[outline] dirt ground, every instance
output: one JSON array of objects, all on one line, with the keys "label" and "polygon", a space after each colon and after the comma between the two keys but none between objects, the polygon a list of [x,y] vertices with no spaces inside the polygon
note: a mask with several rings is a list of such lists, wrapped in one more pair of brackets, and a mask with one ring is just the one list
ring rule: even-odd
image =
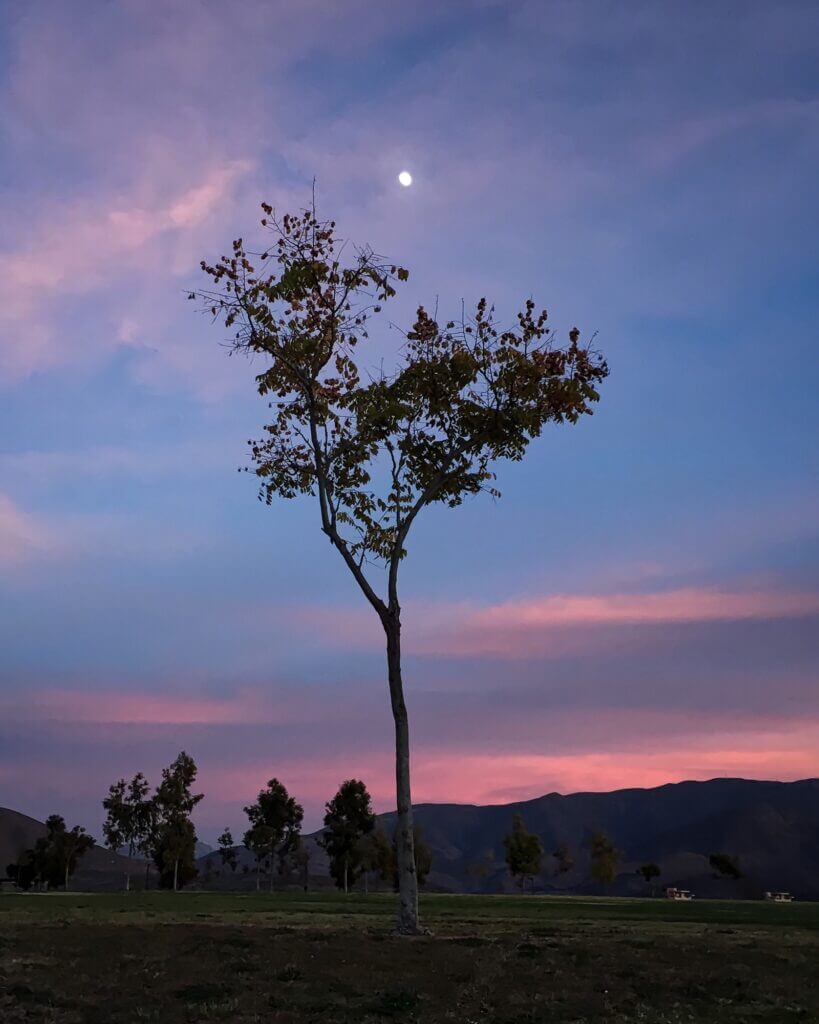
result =
[{"label": "dirt ground", "polygon": [[599,1021],[648,1024],[819,1021],[819,931],[810,928],[658,920],[640,921],[559,917],[521,918],[436,920],[434,936],[411,940],[390,938],[385,915],[309,912],[247,914],[247,924],[225,919],[202,903],[172,904],[173,915],[132,914],[134,903],[102,913],[67,912],[55,896],[51,914],[32,902],[34,913],[0,913],[0,1020],[5,1024],[123,1024],[127,1022],[317,1022],[456,1022],[460,1024],[580,1024]]}]

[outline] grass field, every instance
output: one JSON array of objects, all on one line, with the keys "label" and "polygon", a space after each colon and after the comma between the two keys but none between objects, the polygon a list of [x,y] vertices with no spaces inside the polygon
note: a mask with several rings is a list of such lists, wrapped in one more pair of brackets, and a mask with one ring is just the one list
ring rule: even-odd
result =
[{"label": "grass field", "polygon": [[391,939],[388,934],[394,908],[392,896],[167,894],[121,894],[0,895],[0,1021],[100,1024],[127,1022],[356,1022],[381,1021],[468,1024],[539,1024],[598,1021],[648,1024],[819,1021],[819,904],[789,905],[713,901],[682,905],[659,900],[426,895],[422,912],[434,935],[416,940]]}]

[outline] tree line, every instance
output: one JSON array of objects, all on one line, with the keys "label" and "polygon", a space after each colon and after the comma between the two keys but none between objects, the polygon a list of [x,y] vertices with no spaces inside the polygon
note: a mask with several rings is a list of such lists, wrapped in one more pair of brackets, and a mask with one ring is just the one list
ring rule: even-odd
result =
[{"label": "tree line", "polygon": [[[157,869],[159,888],[176,891],[197,879],[196,832],[191,815],[204,796],[194,791],[198,768],[193,758],[183,750],[161,774],[161,780],[152,793],[147,777],[140,771],[131,779],[120,778],[111,785],[102,803],[106,816],[102,828],[105,846],[113,852],[127,855],[123,888],[130,891],[132,862],[137,857],[145,860],[145,889],[149,884],[151,863]],[[373,811],[371,796],[362,780],[347,779],[325,807],[323,829],[317,840],[328,856],[331,878],[344,893],[360,882],[366,892],[371,878],[398,890],[397,836],[389,836]],[[254,857],[257,891],[261,889],[263,875],[272,893],[275,874],[295,873],[308,888],[309,848],[302,839],[303,809],[280,780],[272,777],[253,802],[243,808],[249,824],[238,845],[227,826],[218,838],[218,855],[223,869],[235,873],[239,866],[241,845]],[[68,830],[63,818],[54,814],[46,821],[46,834],[9,866],[6,873],[20,889],[67,887],[82,857],[96,842],[80,825]],[[414,835],[417,880],[423,886],[432,866],[432,853],[416,826]]]},{"label": "tree line", "polygon": [[[528,831],[521,814],[514,814],[511,830],[504,839],[505,859],[509,873],[523,891],[528,883],[533,891],[535,877],[541,874],[545,853],[543,844],[539,836]],[[623,856],[603,830],[592,834],[589,844],[591,865],[590,872],[592,879],[602,884],[610,884],[615,880]],[[737,857],[724,853],[711,853],[708,858],[715,877],[737,880],[743,877]],[[567,874],[574,866],[574,859],[567,845],[561,842],[551,854],[556,859],[556,875]],[[661,867],[652,861],[639,866],[635,872],[642,877],[650,892],[654,895],[654,883],[662,874]]]}]

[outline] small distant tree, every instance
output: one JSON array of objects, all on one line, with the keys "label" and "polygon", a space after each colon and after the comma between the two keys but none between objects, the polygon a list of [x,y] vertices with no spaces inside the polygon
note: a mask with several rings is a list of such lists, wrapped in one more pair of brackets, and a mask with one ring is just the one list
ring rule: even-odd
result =
[{"label": "small distant tree", "polygon": [[422,306],[383,375],[363,375],[356,363],[356,345],[369,334],[369,322],[409,276],[406,270],[376,255],[371,248],[344,246],[336,237],[334,221],[319,221],[314,208],[278,219],[266,203],[262,226],[274,232],[270,246],[253,253],[237,238],[229,254],[201,267],[211,280],[211,289],[189,295],[232,330],[234,348],[259,360],[256,387],[274,410],[251,449],[263,501],[310,495],[317,500],[321,527],[378,618],[385,633],[388,683],[395,738],[399,897],[398,933],[415,934],[420,930],[411,794],[409,726],[402,673],[399,571],[415,519],[429,506],[459,507],[467,498],[485,491],[496,496],[494,464],[503,460],[519,461],[547,424],[575,423],[591,412],[609,368],[572,327],[564,347],[530,298],[508,327],[501,326],[485,297],[472,312],[441,323]]},{"label": "small distant tree", "polygon": [[203,794],[193,794],[191,790],[197,775],[197,767],[192,757],[182,750],[170,766],[163,769],[161,782],[156,791],[153,801],[154,812],[151,827],[154,860],[160,873],[160,885],[164,888],[171,888],[175,891],[195,878],[197,874],[195,859],[196,831],[190,817],[194,809],[203,798]]},{"label": "small distant tree", "polygon": [[642,865],[637,869],[637,873],[642,876],[643,880],[650,888],[651,896],[654,892],[653,880],[661,876],[661,868],[655,863],[647,863]]},{"label": "small distant tree", "polygon": [[272,778],[264,790],[260,791],[255,802],[243,808],[250,825],[243,838],[244,845],[255,855],[257,867],[256,887],[259,891],[262,862],[268,863],[269,889],[273,892],[273,865],[277,849],[281,857],[286,857],[295,846],[300,833],[303,816],[303,809],[288,792],[285,786],[278,779]]},{"label": "small distant tree", "polygon": [[395,876],[395,856],[393,847],[386,833],[383,828],[377,827],[363,838],[361,846],[361,860],[363,867],[363,874],[365,886],[367,892],[369,875],[373,875],[376,881],[376,887],[379,880],[389,886],[393,887]]},{"label": "small distant tree", "polygon": [[238,862],[234,840],[230,830],[227,826],[217,840],[222,867],[230,867],[232,873],[235,873]]},{"label": "small distant tree", "polygon": [[592,836],[591,843],[591,874],[593,879],[604,884],[609,884],[616,878],[620,855],[605,832],[599,831]]},{"label": "small distant tree", "polygon": [[126,849],[129,860],[125,874],[125,891],[129,891],[131,882],[130,861],[137,851],[142,852],[149,837],[152,814],[151,802],[148,798],[149,786],[148,781],[142,773],[137,773],[128,783],[124,778],[110,785],[108,796],[102,802],[107,815],[102,829],[107,847],[116,852]]},{"label": "small distant tree", "polygon": [[374,830],[376,821],[371,804],[371,796],[362,780],[348,779],[341,784],[337,793],[326,805],[324,820],[324,829],[318,841],[327,852],[330,863],[330,872],[338,888],[348,893],[349,887],[364,870],[362,839]]},{"label": "small distant tree", "polygon": [[533,883],[534,877],[540,873],[543,853],[543,846],[538,836],[527,831],[522,815],[514,814],[512,821],[512,830],[505,838],[503,843],[506,853],[506,862],[510,873],[523,890],[527,878]]},{"label": "small distant tree", "polygon": [[568,873],[574,866],[574,860],[566,843],[560,843],[554,851],[552,855],[556,861],[556,874],[560,875]]},{"label": "small distant tree", "polygon": [[433,860],[432,850],[428,843],[423,839],[423,832],[420,826],[414,825],[414,843],[416,874],[419,887],[423,887],[432,868]]},{"label": "small distant tree", "polygon": [[709,855],[709,863],[711,867],[716,873],[714,877],[721,877],[736,880],[744,878],[739,866],[739,861],[736,856],[732,856],[726,853],[713,853]]}]

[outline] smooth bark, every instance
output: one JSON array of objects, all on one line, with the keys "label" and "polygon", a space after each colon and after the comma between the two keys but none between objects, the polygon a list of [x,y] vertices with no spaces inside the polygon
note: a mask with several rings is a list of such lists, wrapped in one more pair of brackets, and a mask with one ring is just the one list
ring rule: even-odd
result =
[{"label": "smooth bark", "polygon": [[396,838],[396,849],[399,895],[399,909],[396,931],[401,934],[419,934],[422,930],[419,923],[418,890],[415,861],[410,776],[409,726],[401,673],[400,620],[397,613],[388,614],[383,621],[387,642],[388,677],[395,733],[397,817]]}]

